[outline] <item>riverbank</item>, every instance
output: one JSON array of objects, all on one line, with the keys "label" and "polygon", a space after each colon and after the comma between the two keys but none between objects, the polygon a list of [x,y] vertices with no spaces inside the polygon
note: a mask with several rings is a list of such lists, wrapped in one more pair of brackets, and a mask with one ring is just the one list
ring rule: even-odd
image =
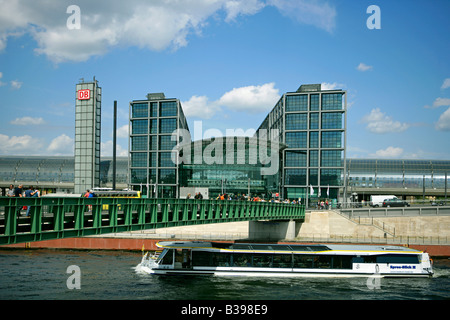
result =
[{"label": "riverbank", "polygon": [[[152,251],[159,250],[156,244],[159,241],[164,241],[185,240],[183,239],[155,239],[108,237],[86,237],[82,238],[68,238],[64,239],[40,241],[2,246],[0,248],[29,249],[63,249],[86,250],[103,250],[146,251]],[[450,246],[446,245],[409,245],[409,247],[418,250],[428,252],[432,258],[441,258],[450,257]],[[296,241],[271,241],[278,243],[310,243],[312,242]],[[219,240],[222,242],[247,242],[244,240]],[[381,245],[392,245],[388,243],[384,243]],[[346,243],[338,243],[342,244]]]}]

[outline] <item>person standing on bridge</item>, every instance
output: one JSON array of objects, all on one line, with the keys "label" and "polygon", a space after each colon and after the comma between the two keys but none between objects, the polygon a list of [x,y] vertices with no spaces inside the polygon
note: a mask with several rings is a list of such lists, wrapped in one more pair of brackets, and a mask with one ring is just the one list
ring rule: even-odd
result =
[{"label": "person standing on bridge", "polygon": [[[25,197],[34,197],[38,191],[33,189],[33,188],[31,185],[25,192]],[[28,206],[27,209],[26,216],[29,217],[29,213],[30,213],[31,206]]]},{"label": "person standing on bridge", "polygon": [[14,186],[11,184],[9,188],[7,196],[10,197],[14,197]]},{"label": "person standing on bridge", "polygon": [[[14,197],[22,197],[23,187],[23,185],[20,185],[14,189]],[[20,214],[22,207],[20,206],[16,208],[17,212],[16,211],[18,218],[20,215]]]}]

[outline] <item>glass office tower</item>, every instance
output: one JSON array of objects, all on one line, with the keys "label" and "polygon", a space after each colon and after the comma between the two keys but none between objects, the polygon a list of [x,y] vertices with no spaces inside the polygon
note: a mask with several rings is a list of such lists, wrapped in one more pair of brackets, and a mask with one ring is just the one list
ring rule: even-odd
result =
[{"label": "glass office tower", "polygon": [[322,199],[337,199],[345,193],[344,186],[346,159],[346,92],[342,90],[322,90],[320,84],[301,85],[297,92],[289,92],[283,95],[273,109],[267,116],[258,130],[263,129],[278,129],[280,133],[278,141],[287,145],[282,154],[282,198],[295,199],[301,198],[304,203],[312,202]]},{"label": "glass office tower", "polygon": [[189,129],[179,99],[167,99],[163,93],[152,93],[147,95],[147,100],[135,100],[130,103],[130,135],[129,158],[130,184],[132,189],[142,191],[143,196],[165,198],[173,198],[178,197],[179,166],[177,163],[176,151],[173,150],[177,143],[177,139],[172,140],[172,133],[178,129]]},{"label": "glass office tower", "polygon": [[100,174],[101,113],[101,89],[98,85],[98,81],[94,78],[92,82],[84,82],[84,80],[76,85],[75,127],[75,159],[74,182],[74,193],[84,193],[87,189],[91,189],[99,186]]}]

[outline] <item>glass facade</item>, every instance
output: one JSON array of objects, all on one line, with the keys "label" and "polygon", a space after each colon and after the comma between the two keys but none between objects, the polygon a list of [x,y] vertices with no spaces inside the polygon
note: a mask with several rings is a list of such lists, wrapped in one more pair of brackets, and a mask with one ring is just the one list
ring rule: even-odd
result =
[{"label": "glass facade", "polygon": [[[136,100],[130,103],[130,139],[128,159],[118,159],[116,180],[120,188],[130,187],[149,197],[179,197],[179,187],[195,187],[208,188],[212,198],[221,193],[256,195],[267,199],[279,192],[280,198],[301,199],[304,204],[326,198],[341,201],[345,194],[357,193],[367,198],[372,194],[385,194],[421,196],[425,189],[428,195],[443,196],[448,186],[448,174],[450,170],[450,160],[420,160],[346,159],[346,92],[341,90],[321,90],[321,85],[303,85],[295,92],[285,93],[267,115],[258,130],[256,137],[264,130],[278,130],[275,138],[277,146],[276,171],[263,175],[262,170],[274,166],[274,162],[264,165],[260,154],[270,156],[272,152],[270,147],[261,152],[261,139],[245,137],[212,138],[188,143],[190,150],[189,155],[176,148],[178,137],[172,138],[172,133],[177,129],[189,129],[179,99],[166,99],[164,94],[149,94],[146,100]],[[101,88],[94,82],[76,84],[77,94],[75,117],[75,154],[74,158],[54,157],[0,157],[0,187],[4,190],[11,184],[25,183],[50,190],[63,190],[79,193],[96,186],[105,187],[111,186],[112,174],[112,160],[100,158]],[[89,98],[82,96],[78,95],[78,90],[89,90]],[[227,144],[228,139],[233,142],[232,147]],[[195,147],[200,142],[200,148]],[[200,155],[200,161],[195,160]]]},{"label": "glass facade", "polygon": [[[274,193],[279,193],[280,189],[280,179],[279,170],[273,175],[264,175],[262,169],[266,167],[274,165],[279,168],[280,155],[274,158],[278,163],[267,163],[263,165],[259,158],[260,154],[260,148],[265,146],[259,139],[246,137],[221,138],[208,139],[191,143],[189,153],[190,157],[185,159],[181,165],[181,171],[180,186],[185,187],[209,187],[209,197],[214,199],[219,195],[225,193],[231,196],[251,195],[266,199],[270,199]],[[267,155],[271,155],[272,146],[271,142],[267,142],[267,150],[263,150]],[[277,144],[273,150],[280,150],[286,146]],[[214,155],[214,159],[206,159],[210,155]],[[214,146],[214,150],[210,147]]]},{"label": "glass facade", "polygon": [[130,186],[135,190],[140,190],[144,196],[153,197],[178,197],[179,178],[179,168],[176,162],[176,152],[172,152],[177,143],[176,137],[172,141],[172,133],[178,129],[188,129],[187,124],[182,108],[178,99],[166,99],[163,93],[147,94],[147,100],[137,100],[130,103],[130,143],[129,158]]},{"label": "glass facade", "polygon": [[425,190],[441,190],[445,189],[445,178],[450,172],[450,161],[440,160],[404,160],[394,159],[390,160],[380,159],[350,159],[347,164],[348,186],[356,190],[367,190],[366,192],[370,193],[370,188],[385,190],[395,190],[396,194],[417,194],[421,195],[425,186]]},{"label": "glass facade", "polygon": [[281,131],[280,142],[285,143],[287,147],[283,153],[283,166],[282,175],[283,197],[290,198],[301,198],[303,203],[315,201],[319,198],[337,199],[343,196],[344,191],[345,153],[346,110],[345,90],[322,90],[320,84],[302,85],[297,91],[284,94],[265,120],[259,129],[270,129],[277,128]]}]

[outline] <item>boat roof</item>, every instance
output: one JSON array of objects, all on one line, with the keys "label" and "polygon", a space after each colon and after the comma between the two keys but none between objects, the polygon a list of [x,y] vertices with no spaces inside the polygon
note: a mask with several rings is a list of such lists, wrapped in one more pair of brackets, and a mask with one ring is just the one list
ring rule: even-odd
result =
[{"label": "boat roof", "polygon": [[192,241],[162,241],[157,243],[157,247],[172,249],[220,249],[238,251],[258,251],[297,252],[316,252],[339,251],[372,252],[380,253],[381,252],[420,253],[420,251],[402,246],[364,245],[359,245],[355,244],[349,245],[321,244],[286,244],[254,243],[234,243],[214,242]]}]

